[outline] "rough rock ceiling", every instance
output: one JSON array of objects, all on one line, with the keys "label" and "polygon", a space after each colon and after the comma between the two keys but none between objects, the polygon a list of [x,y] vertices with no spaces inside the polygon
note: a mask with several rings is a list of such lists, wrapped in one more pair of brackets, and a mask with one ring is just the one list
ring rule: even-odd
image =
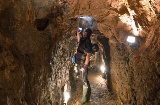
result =
[{"label": "rough rock ceiling", "polygon": [[130,0],[107,0],[109,1],[103,0],[99,1],[95,0],[85,0],[81,2],[77,0],[67,0],[69,7],[65,12],[66,13],[64,20],[70,17],[73,18],[77,16],[85,15],[92,16],[96,19],[97,23],[98,30],[102,33],[107,37],[109,38],[111,43],[124,43],[127,47],[126,39],[128,35],[131,35],[138,36],[142,39],[140,49],[139,47],[140,54],[145,51],[148,47],[152,45],[152,41],[151,43],[152,38],[156,37],[155,34],[159,29],[160,7],[159,9],[160,3],[160,1],[156,0],[139,0],[141,1],[134,0],[128,1]]}]

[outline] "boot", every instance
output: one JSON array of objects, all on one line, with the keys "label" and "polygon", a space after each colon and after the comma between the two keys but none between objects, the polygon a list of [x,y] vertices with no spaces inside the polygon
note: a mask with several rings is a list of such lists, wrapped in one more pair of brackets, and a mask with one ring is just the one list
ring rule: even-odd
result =
[{"label": "boot", "polygon": [[86,103],[87,102],[87,98],[88,86],[83,85],[83,93],[82,98],[80,102],[82,104]]}]

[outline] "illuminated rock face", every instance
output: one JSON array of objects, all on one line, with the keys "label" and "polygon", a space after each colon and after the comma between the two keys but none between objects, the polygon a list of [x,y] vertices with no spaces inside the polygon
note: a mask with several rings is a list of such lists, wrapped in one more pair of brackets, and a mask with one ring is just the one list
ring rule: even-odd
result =
[{"label": "illuminated rock face", "polygon": [[[116,0],[109,1],[103,0],[91,0],[93,1],[87,0],[81,2],[77,0],[69,0],[70,9],[69,10],[68,16],[73,17],[79,15],[86,15],[93,16],[97,21],[99,31],[103,34],[110,39],[111,57],[111,71],[110,69],[111,75],[113,88],[117,93],[122,103],[127,104],[154,104],[159,105],[160,90],[159,92],[160,84],[159,86],[160,81],[159,76],[160,72],[159,70],[160,66],[159,59],[160,61],[159,53],[160,49],[159,44],[160,43],[159,36],[160,29],[159,26],[160,3],[158,0],[145,1],[145,0],[138,1]],[[128,46],[126,39],[128,35],[138,36],[140,39],[140,44],[133,47]]]},{"label": "illuminated rock face", "polygon": [[[40,104],[44,105],[49,104],[55,105],[60,102],[61,93],[60,89],[68,79],[69,76],[70,64],[69,60],[74,51],[68,42],[73,41],[71,35],[75,34],[76,23],[72,27],[69,19],[83,15],[92,16],[97,22],[97,28],[103,35],[109,38],[110,46],[110,52],[111,60],[110,64],[111,68],[110,72],[113,91],[116,92],[119,97],[119,101],[127,105],[132,105],[136,104],[141,105],[156,105],[160,104],[160,62],[160,36],[159,38],[160,30],[160,0],[91,0],[40,0],[18,0],[14,1],[12,0],[4,1],[0,1],[0,104],[4,105],[9,104],[22,105],[27,104],[29,105]],[[138,36],[139,40],[139,45],[132,47],[125,41],[128,35]],[[71,47],[72,51],[68,51],[67,47]],[[65,37],[61,37],[62,35],[66,35]],[[50,61],[52,61],[52,65],[50,65]]]}]

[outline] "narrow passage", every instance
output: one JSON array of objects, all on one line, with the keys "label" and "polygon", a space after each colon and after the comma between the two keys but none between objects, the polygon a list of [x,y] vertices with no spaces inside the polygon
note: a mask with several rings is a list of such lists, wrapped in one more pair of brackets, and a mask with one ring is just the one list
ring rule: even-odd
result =
[{"label": "narrow passage", "polygon": [[[106,84],[107,82],[104,78],[103,80],[101,73],[96,71],[90,70],[88,76],[89,82],[90,80],[91,92],[91,98],[90,102],[89,102],[83,105],[118,105],[117,102],[117,96],[115,94],[108,92]],[[81,99],[82,93],[82,84],[79,79],[77,79],[75,80],[76,86],[74,87],[76,91],[74,92],[73,97],[72,99],[75,100],[71,103],[69,104],[71,105],[76,105],[76,102]]]}]

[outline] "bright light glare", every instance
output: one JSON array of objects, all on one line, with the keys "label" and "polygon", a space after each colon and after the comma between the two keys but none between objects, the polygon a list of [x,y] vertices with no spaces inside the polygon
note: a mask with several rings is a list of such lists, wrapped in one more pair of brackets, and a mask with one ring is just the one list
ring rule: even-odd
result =
[{"label": "bright light glare", "polygon": [[82,28],[79,28],[80,31],[82,31]]},{"label": "bright light glare", "polygon": [[103,64],[100,68],[102,72],[103,73],[104,73],[106,69],[104,65]]},{"label": "bright light glare", "polygon": [[[135,22],[134,17],[134,15],[136,15],[135,11],[130,9],[131,8],[127,8],[130,14],[129,16],[126,14],[123,15],[119,17],[123,23],[125,23],[130,26],[132,27],[133,33],[135,36],[139,36],[140,32],[142,31],[142,27],[140,25],[137,21]],[[137,22],[138,26],[136,26],[136,24]]]},{"label": "bright light glare", "polygon": [[93,18],[89,16],[80,16],[79,18],[89,21],[92,21]]},{"label": "bright light glare", "polygon": [[133,36],[128,36],[127,41],[131,43],[134,43],[135,41],[135,37]]},{"label": "bright light glare", "polygon": [[87,16],[81,16],[78,18],[81,18],[87,20],[91,17]]},{"label": "bright light glare", "polygon": [[70,93],[68,92],[64,92],[64,103],[67,103],[70,97]]}]

